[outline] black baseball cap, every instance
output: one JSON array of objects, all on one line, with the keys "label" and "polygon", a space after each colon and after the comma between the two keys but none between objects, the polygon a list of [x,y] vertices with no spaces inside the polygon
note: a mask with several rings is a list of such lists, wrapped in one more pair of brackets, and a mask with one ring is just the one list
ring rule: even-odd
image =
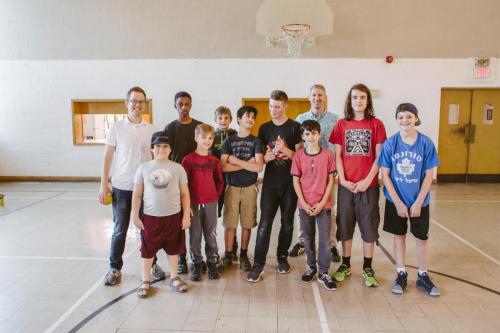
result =
[{"label": "black baseball cap", "polygon": [[404,112],[405,111],[413,113],[417,119],[415,126],[419,126],[421,123],[420,119],[418,116],[418,111],[415,105],[411,103],[401,103],[396,109],[395,117],[396,116],[397,118],[397,114],[400,112]]},{"label": "black baseball cap", "polygon": [[151,140],[151,148],[153,148],[155,144],[167,144],[171,145],[171,141],[167,135],[166,132],[162,131],[160,131],[153,134]]}]

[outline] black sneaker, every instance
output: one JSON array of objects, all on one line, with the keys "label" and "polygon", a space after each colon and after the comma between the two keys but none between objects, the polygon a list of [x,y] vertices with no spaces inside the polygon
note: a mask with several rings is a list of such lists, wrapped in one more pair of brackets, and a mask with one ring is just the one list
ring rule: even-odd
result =
[{"label": "black sneaker", "polygon": [[431,296],[439,296],[440,292],[438,288],[434,285],[429,276],[426,272],[421,275],[419,273],[416,282],[417,289],[418,288],[420,288],[424,289],[427,294]]},{"label": "black sneaker", "polygon": [[207,266],[208,274],[208,278],[211,279],[220,279],[220,275],[218,271],[218,269],[215,263],[208,263]]},{"label": "black sneaker", "polygon": [[316,268],[308,267],[308,268],[304,274],[302,276],[301,281],[304,283],[311,283],[314,279],[317,273],[317,269]]},{"label": "black sneaker", "polygon": [[330,290],[336,290],[336,283],[331,277],[328,273],[320,273],[318,276],[318,282],[322,283],[325,289]]},{"label": "black sneaker", "polygon": [[258,265],[254,265],[251,270],[251,271],[248,272],[246,279],[249,282],[255,283],[260,281],[262,278],[263,273],[263,269],[259,266]]},{"label": "black sneaker", "polygon": [[197,263],[193,264],[191,273],[190,278],[193,281],[201,281],[202,279],[202,265],[201,263],[195,264]]},{"label": "black sneaker", "polygon": [[251,262],[247,256],[241,256],[239,260],[240,264],[239,268],[246,272],[249,272],[252,268]]},{"label": "black sneaker", "polygon": [[281,256],[279,257],[278,258],[277,269],[278,273],[282,274],[286,274],[290,272],[290,266],[287,260],[287,257],[285,256]]},{"label": "black sneaker", "polygon": [[187,274],[188,272],[188,267],[185,253],[184,255],[179,255],[178,270],[178,274]]},{"label": "black sneaker", "polygon": [[396,294],[403,294],[405,289],[407,285],[407,281],[408,273],[406,272],[398,272],[396,278],[393,282],[391,291]]},{"label": "black sneaker", "polygon": [[335,246],[334,246],[332,247],[331,248],[331,261],[334,262],[340,262],[341,260],[341,259],[337,250]]},{"label": "black sneaker", "polygon": [[292,257],[296,257],[304,253],[305,251],[304,244],[300,242],[297,242],[293,247],[291,251],[289,251],[289,256]]}]

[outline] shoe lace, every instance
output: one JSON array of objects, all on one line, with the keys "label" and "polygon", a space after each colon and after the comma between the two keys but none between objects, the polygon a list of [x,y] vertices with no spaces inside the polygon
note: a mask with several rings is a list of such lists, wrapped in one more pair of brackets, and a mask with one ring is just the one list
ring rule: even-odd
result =
[{"label": "shoe lace", "polygon": [[429,289],[434,287],[434,285],[430,278],[428,274],[424,273],[421,275],[420,276],[424,283]]},{"label": "shoe lace", "polygon": [[327,283],[333,281],[329,275],[327,274],[320,274],[320,279]]},{"label": "shoe lace", "polygon": [[398,273],[396,280],[396,284],[401,285],[403,285],[405,280],[406,274],[402,273]]},{"label": "shoe lace", "polygon": [[366,268],[365,270],[364,268],[365,275],[368,277],[373,278],[374,276],[374,271],[370,268]]},{"label": "shoe lace", "polygon": [[348,270],[349,267],[345,264],[341,264],[338,270],[338,271],[342,273]]}]

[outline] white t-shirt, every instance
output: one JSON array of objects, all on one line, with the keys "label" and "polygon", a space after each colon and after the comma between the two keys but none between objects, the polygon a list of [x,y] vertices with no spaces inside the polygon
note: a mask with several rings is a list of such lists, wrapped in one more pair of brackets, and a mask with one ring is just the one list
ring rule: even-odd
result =
[{"label": "white t-shirt", "polygon": [[131,123],[127,117],[114,123],[111,128],[106,139],[106,144],[115,147],[115,151],[111,171],[111,182],[113,187],[122,190],[132,191],[135,172],[140,164],[151,160],[151,150],[150,152],[152,134],[155,132],[155,128],[149,123],[142,121],[139,124]]},{"label": "white t-shirt", "polygon": [[144,213],[151,216],[163,217],[176,214],[181,211],[180,189],[180,185],[188,183],[187,175],[182,165],[168,160],[153,160],[140,165],[137,170],[135,176],[134,183],[140,185],[144,185],[144,192],[143,196],[144,206]]}]

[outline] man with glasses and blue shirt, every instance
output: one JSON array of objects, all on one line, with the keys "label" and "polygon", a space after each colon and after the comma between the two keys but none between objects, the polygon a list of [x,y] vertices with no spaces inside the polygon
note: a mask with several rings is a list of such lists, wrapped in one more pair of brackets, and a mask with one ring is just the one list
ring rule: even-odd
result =
[{"label": "man with glasses and blue shirt", "polygon": [[[114,226],[111,242],[110,259],[110,268],[104,279],[104,284],[110,286],[114,285],[120,282],[123,263],[122,257],[124,252],[127,232],[130,220],[133,185],[134,176],[138,166],[143,163],[151,160],[150,143],[152,134],[156,131],[152,124],[146,122],[141,118],[145,109],[146,95],[143,89],[139,87],[133,87],[127,92],[125,104],[127,111],[127,117],[113,124],[106,138],[104,158],[99,197],[101,204],[109,204],[108,198],[112,194],[112,210]],[[161,268],[157,265],[155,257],[151,272],[153,279],[162,280],[166,278],[165,274]],[[111,188],[107,182],[111,174]]]},{"label": "man with glasses and blue shirt", "polygon": [[[329,138],[334,126],[340,118],[338,114],[327,111],[327,99],[326,90],[324,86],[320,84],[315,84],[310,88],[309,95],[309,100],[311,104],[311,109],[308,111],[297,116],[296,121],[301,124],[306,120],[314,120],[320,123],[321,129],[320,147],[328,149],[335,153],[335,146],[329,142]],[[340,257],[336,248],[336,227],[335,214],[332,214],[331,218],[332,224],[330,237],[331,241],[331,260],[334,262],[340,262]],[[296,257],[304,252],[304,240],[299,223],[298,234],[298,238],[297,242],[289,253],[289,257]],[[334,207],[335,200],[334,196],[335,190],[332,188],[332,202]]]}]

